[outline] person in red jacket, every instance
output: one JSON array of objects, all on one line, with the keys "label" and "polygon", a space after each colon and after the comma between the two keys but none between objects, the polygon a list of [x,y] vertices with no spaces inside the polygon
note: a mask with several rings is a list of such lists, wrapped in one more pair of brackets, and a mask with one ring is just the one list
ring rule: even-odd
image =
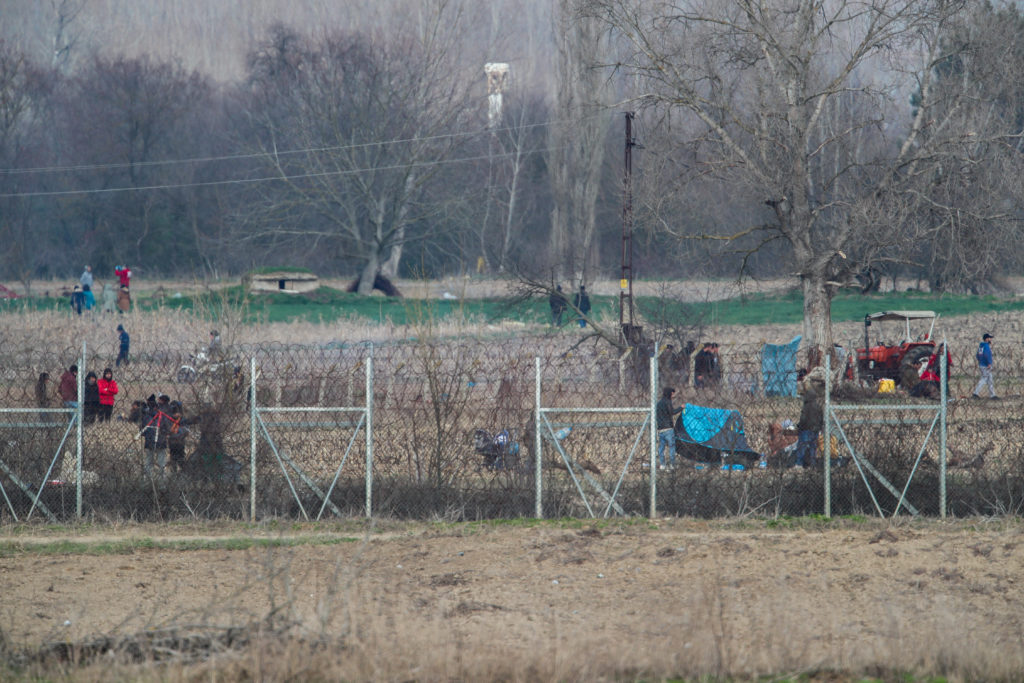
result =
[{"label": "person in red jacket", "polygon": [[113,378],[112,369],[108,367],[104,369],[102,378],[98,380],[99,396],[99,400],[100,406],[98,414],[99,421],[109,421],[112,415],[115,397],[119,390],[117,382]]},{"label": "person in red jacket", "polygon": [[131,270],[126,266],[115,266],[115,275],[119,278],[119,282],[121,287],[129,288],[130,286]]}]

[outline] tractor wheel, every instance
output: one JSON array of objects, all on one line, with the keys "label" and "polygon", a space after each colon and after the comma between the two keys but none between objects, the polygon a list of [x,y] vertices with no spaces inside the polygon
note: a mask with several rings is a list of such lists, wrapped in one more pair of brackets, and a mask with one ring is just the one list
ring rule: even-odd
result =
[{"label": "tractor wheel", "polygon": [[931,355],[933,348],[926,346],[918,346],[907,351],[900,364],[899,378],[897,380],[901,387],[908,391],[912,389],[920,382],[919,367],[921,360],[926,358]]}]

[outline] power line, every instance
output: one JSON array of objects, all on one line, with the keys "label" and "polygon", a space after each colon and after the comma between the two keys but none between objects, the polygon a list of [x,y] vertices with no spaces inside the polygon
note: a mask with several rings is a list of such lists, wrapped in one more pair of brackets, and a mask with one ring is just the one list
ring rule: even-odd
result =
[{"label": "power line", "polygon": [[483,129],[458,133],[448,133],[441,135],[369,142],[353,144],[279,151],[238,154],[136,162],[126,162],[23,168],[0,169],[0,174],[7,175],[33,174],[105,170],[134,167],[133,168],[196,163],[204,163],[307,154],[315,154],[359,149],[368,147],[394,145],[416,142],[426,142],[475,136],[483,134],[531,129],[573,122],[575,120],[554,120],[514,127],[510,126],[496,129]]},{"label": "power line", "polygon": [[[267,182],[300,180],[312,178],[351,175],[362,173],[414,168],[484,160],[512,156],[515,152],[500,153],[427,162],[417,162],[377,167],[287,175],[269,176],[257,178],[246,178],[188,183],[155,185],[134,187],[121,187],[80,190],[66,190],[40,191],[0,194],[0,198],[23,198],[65,196],[177,189],[260,183]],[[530,151],[532,153],[556,151],[562,148],[545,148]]]}]

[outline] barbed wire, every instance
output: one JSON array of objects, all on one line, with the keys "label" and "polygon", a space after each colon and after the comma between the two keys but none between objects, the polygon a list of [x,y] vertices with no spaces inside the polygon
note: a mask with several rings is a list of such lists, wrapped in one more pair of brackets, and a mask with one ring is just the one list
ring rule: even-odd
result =
[{"label": "barbed wire", "polygon": [[[2,515],[74,515],[76,485],[82,481],[84,514],[167,520],[184,516],[249,517],[255,461],[256,516],[361,515],[366,511],[366,406],[372,406],[372,514],[384,516],[469,519],[534,514],[537,373],[540,377],[543,507],[545,515],[602,515],[614,490],[610,514],[647,515],[650,508],[650,365],[647,356],[620,358],[601,346],[584,345],[567,354],[556,342],[464,339],[398,343],[240,344],[212,354],[156,344],[141,345],[125,364],[106,350],[51,349],[0,344],[0,482],[10,502],[0,501]],[[698,407],[711,444],[676,441],[677,467],[658,471],[657,510],[669,515],[808,514],[823,511],[824,470],[794,466],[802,399],[797,395],[767,396],[760,344],[724,346],[716,376],[703,387],[693,386],[693,362],[658,363],[659,385],[678,387],[678,403]],[[932,428],[919,410],[897,408],[901,401],[942,407],[937,400],[878,394],[875,388],[847,382],[836,387],[832,402],[877,406],[860,421],[833,428],[832,502],[835,513],[893,514],[899,499],[880,483],[906,493],[906,502],[923,514],[939,514],[940,451],[938,439],[924,440]],[[1018,418],[1024,375],[1024,354],[1008,348],[996,356],[1001,401],[969,398],[978,378],[972,349],[954,350],[947,410],[947,509],[955,514],[1014,512],[1022,473],[1024,424]],[[82,377],[109,368],[118,390],[107,413],[91,403],[84,408],[82,473],[78,474],[75,441],[59,390],[62,376],[73,363]],[[738,432],[743,439],[723,447],[714,429]],[[868,461],[878,477],[849,456],[847,444]]]}]

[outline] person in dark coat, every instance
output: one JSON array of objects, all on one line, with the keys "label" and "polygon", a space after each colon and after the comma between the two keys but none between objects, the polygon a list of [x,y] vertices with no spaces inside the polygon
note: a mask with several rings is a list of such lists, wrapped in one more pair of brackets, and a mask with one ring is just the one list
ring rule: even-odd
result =
[{"label": "person in dark coat", "polygon": [[120,323],[115,330],[118,332],[119,346],[119,352],[115,363],[115,367],[119,367],[123,362],[126,366],[129,362],[130,337],[124,328]]},{"label": "person in dark coat", "polygon": [[83,409],[83,418],[85,423],[88,424],[95,422],[100,413],[100,393],[96,373],[89,371],[86,376],[84,384],[83,397],[84,404]]},{"label": "person in dark coat", "polygon": [[714,358],[711,350],[712,344],[707,341],[694,358],[694,386],[698,388],[710,387],[713,383],[713,364]]},{"label": "person in dark coat", "polygon": [[558,285],[555,291],[550,294],[549,299],[549,304],[551,312],[551,325],[559,328],[562,324],[563,314],[568,304],[567,300],[560,285]]},{"label": "person in dark coat", "polygon": [[[656,424],[658,435],[658,452],[659,468],[674,467],[676,455],[675,448],[675,420],[682,410],[681,406],[677,407],[673,404],[676,391],[673,387],[665,387],[662,392],[662,396],[656,406]],[[666,449],[669,457],[666,464],[665,453]]]},{"label": "person in dark coat", "polygon": [[77,377],[78,369],[77,365],[71,365],[62,375],[58,387],[57,392],[62,401],[65,408],[78,408]]},{"label": "person in dark coat", "polygon": [[799,420],[797,424],[798,440],[795,455],[795,465],[799,467],[810,467],[815,465],[817,461],[817,446],[818,438],[824,424],[824,415],[823,396],[816,382],[807,380],[803,393],[803,403]]},{"label": "person in dark coat", "polygon": [[580,315],[578,322],[581,328],[586,327],[586,319],[591,309],[591,305],[589,296],[584,285],[581,284],[577,293],[574,298],[574,304]]}]

